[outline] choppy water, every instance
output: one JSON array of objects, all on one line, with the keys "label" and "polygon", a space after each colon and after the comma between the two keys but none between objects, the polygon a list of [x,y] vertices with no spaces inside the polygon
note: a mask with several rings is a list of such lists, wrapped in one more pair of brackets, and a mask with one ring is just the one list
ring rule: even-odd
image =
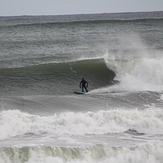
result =
[{"label": "choppy water", "polygon": [[[45,16],[0,17],[0,91],[0,163],[50,163],[54,162],[61,163],[87,162],[92,163],[161,163],[163,162],[163,81],[163,59],[162,55],[163,51],[163,41],[162,37],[163,31],[163,12],[153,12],[149,13],[132,13],[85,15]],[[89,93],[85,95],[75,95],[72,91],[80,91],[79,84],[82,76],[89,82]]]}]

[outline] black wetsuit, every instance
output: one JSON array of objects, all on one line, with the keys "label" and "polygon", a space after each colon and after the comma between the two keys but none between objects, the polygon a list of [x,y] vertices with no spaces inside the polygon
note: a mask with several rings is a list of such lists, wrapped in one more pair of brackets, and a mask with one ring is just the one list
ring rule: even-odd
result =
[{"label": "black wetsuit", "polygon": [[82,80],[80,83],[80,89],[82,86],[82,91],[83,93],[85,88],[86,92],[88,92],[87,88],[88,86],[88,82],[83,79]]}]

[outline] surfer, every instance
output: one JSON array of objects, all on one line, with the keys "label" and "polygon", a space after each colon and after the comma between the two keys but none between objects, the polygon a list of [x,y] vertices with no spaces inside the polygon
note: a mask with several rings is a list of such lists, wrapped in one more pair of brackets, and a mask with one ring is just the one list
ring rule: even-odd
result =
[{"label": "surfer", "polygon": [[88,92],[87,88],[88,86],[88,82],[83,79],[85,78],[82,78],[82,79],[79,86],[81,88],[82,86],[82,91],[83,93],[85,88],[86,92]]}]

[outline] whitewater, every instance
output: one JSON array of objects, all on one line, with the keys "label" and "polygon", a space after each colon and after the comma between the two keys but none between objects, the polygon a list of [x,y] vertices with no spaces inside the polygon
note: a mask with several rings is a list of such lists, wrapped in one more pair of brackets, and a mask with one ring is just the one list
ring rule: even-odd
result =
[{"label": "whitewater", "polygon": [[[162,40],[163,12],[146,12],[144,13],[127,13],[76,15],[44,16],[32,16],[0,17],[0,44],[0,122],[0,163],[86,163],[163,163],[163,69],[163,59],[162,55],[163,51]],[[80,91],[79,84],[83,76],[89,84],[88,88],[89,92],[84,95],[77,95],[72,92],[76,91]]]}]

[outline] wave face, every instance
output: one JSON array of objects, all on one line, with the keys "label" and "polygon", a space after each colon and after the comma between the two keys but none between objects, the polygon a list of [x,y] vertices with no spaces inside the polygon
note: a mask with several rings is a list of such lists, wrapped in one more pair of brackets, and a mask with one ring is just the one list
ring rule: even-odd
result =
[{"label": "wave face", "polygon": [[79,84],[83,76],[88,80],[90,89],[93,89],[107,85],[111,82],[115,75],[113,71],[109,70],[105,65],[103,60],[84,60],[82,61],[57,63],[49,64],[45,64],[26,67],[17,68],[9,69],[11,68],[2,69],[0,70],[1,74],[1,79],[2,77],[1,84],[5,86],[2,89],[3,94],[10,95],[14,94],[15,95],[37,95],[46,94],[50,95],[59,94],[67,94],[72,93],[73,90],[78,89],[79,91]]}]

